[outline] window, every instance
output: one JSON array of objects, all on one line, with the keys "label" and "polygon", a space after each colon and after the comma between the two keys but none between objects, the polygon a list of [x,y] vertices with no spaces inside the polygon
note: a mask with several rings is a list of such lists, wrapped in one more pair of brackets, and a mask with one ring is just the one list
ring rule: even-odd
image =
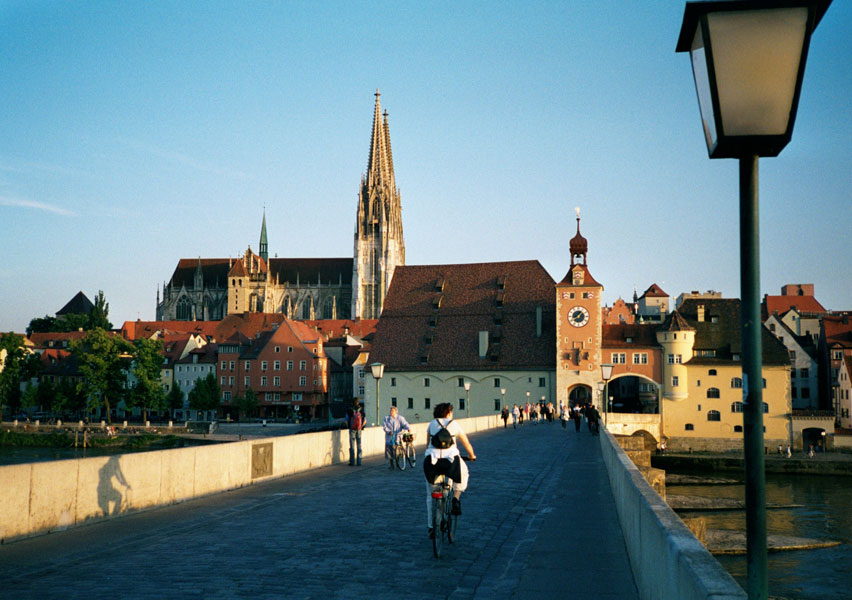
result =
[{"label": "window", "polygon": [[701,387],[701,380],[697,380],[696,383],[697,387]]},{"label": "window", "polygon": [[673,376],[672,379],[672,387],[678,387],[679,385],[679,377],[677,376]]},{"label": "window", "polygon": [[797,387],[794,385],[792,385],[791,388],[791,397],[792,399],[796,399],[798,398]]},{"label": "window", "polygon": [[273,369],[277,371],[280,370],[281,364],[282,363],[278,360],[275,360],[273,364]]},{"label": "window", "polygon": [[626,362],[626,353],[612,353],[612,363],[615,364],[625,364]]},{"label": "window", "polygon": [[501,387],[500,383],[500,379],[499,377],[495,377],[494,380],[494,386],[492,387],[499,388]]},{"label": "window", "polygon": [[700,412],[701,412],[702,408],[701,404],[698,404],[697,407],[697,411]]},{"label": "window", "polygon": [[720,398],[720,392],[718,388],[717,388],[712,387],[707,389],[706,397],[709,398]]},{"label": "window", "polygon": [[769,411],[769,407],[768,403],[764,402],[763,405],[764,413],[768,413]]},{"label": "window", "polygon": [[[800,395],[802,399],[809,399],[810,397],[810,388],[806,387],[805,387],[800,390]],[[848,389],[847,392],[847,396],[848,394]]]},{"label": "window", "polygon": [[720,421],[721,419],[720,412],[716,410],[710,410],[707,414],[707,420],[710,421]]},{"label": "window", "polygon": [[267,392],[266,391],[265,398],[267,402],[271,402],[273,398],[273,394],[271,392]]},{"label": "window", "polygon": [[546,387],[546,378],[544,377],[539,377],[539,387]]},{"label": "window", "polygon": [[738,377],[733,377],[731,380],[731,387],[737,389],[742,389],[743,385],[743,383],[742,378]]},{"label": "window", "polygon": [[800,372],[800,377],[803,378],[808,378],[809,376],[809,369],[807,368],[801,368],[799,372]]},{"label": "window", "polygon": [[413,399],[414,398],[408,398],[407,401],[408,409],[413,409],[414,404]]},{"label": "window", "polygon": [[234,384],[234,378],[233,376],[229,376],[229,380],[228,384],[229,386],[233,386]]},{"label": "window", "polygon": [[294,352],[293,351],[293,347],[292,346],[288,346],[287,352],[290,353]]},{"label": "window", "polygon": [[670,364],[674,364],[674,354],[668,354],[667,359],[667,363]]},{"label": "window", "polygon": [[295,401],[299,401],[299,403],[302,399],[302,393],[298,393],[298,392],[292,394],[292,400]]},{"label": "window", "polygon": [[300,376],[299,379],[299,385],[301,386],[305,386],[306,384],[306,376]]},{"label": "window", "polygon": [[226,370],[227,366],[227,361],[223,361],[225,360],[221,361],[221,370]]},{"label": "window", "polygon": [[223,394],[223,400],[226,402],[230,402],[231,398],[231,392],[229,391],[224,391]]},{"label": "window", "polygon": [[286,366],[286,370],[290,371],[294,370],[293,369],[294,364],[292,360],[288,360]]},{"label": "window", "polygon": [[711,369],[708,371],[708,375],[710,376],[714,376],[718,374],[717,373],[716,369]]},{"label": "window", "polygon": [[250,387],[251,383],[250,378],[250,376],[245,376],[244,379],[244,386],[246,387]]},{"label": "window", "polygon": [[396,397],[392,397],[391,400],[391,406],[396,407],[397,407],[397,399]]},{"label": "window", "polygon": [[229,368],[230,370],[234,370],[235,368],[235,361],[230,361],[229,364]]},{"label": "window", "polygon": [[363,368],[359,368],[357,371],[358,380],[359,379],[364,379],[365,374],[365,370]]},{"label": "window", "polygon": [[391,387],[396,387],[397,384],[396,377],[391,377],[391,384],[390,382]]},{"label": "window", "polygon": [[431,408],[431,402],[430,398],[425,398],[424,401],[424,408],[427,409]]},{"label": "window", "polygon": [[635,365],[644,364],[648,364],[648,353],[633,353],[633,364]]},{"label": "window", "polygon": [[430,387],[430,379],[429,377],[425,377],[424,380],[424,387]]},{"label": "window", "polygon": [[221,385],[224,386],[226,385],[227,378],[225,377],[227,376],[221,376]]},{"label": "window", "polygon": [[274,387],[280,387],[280,376],[275,376],[273,379],[273,383]]},{"label": "window", "polygon": [[496,411],[500,411],[501,409],[500,405],[500,401],[499,399],[495,399],[494,402],[494,410]]},{"label": "window", "polygon": [[682,364],[682,355],[680,354],[676,354],[675,357],[675,364]]},{"label": "window", "polygon": [[464,398],[460,398],[459,401],[459,408],[460,410],[464,410],[465,408],[465,402]]},{"label": "window", "polygon": [[731,412],[736,413],[742,413],[743,411],[743,403],[739,401],[738,401],[731,403]]},{"label": "window", "polygon": [[692,424],[689,423],[685,424],[685,430],[688,431],[693,431],[694,429],[694,425]]},{"label": "window", "polygon": [[266,387],[267,385],[267,378],[266,376],[262,376],[261,379],[261,387]]},{"label": "window", "polygon": [[268,368],[268,362],[266,361],[262,361],[261,364],[261,369],[262,371],[266,371]]},{"label": "window", "polygon": [[306,360],[301,360],[300,363],[300,370],[302,371],[306,370]]},{"label": "window", "polygon": [[358,389],[359,391],[358,393],[360,397],[364,397],[365,393],[365,389],[364,385],[359,385]]},{"label": "window", "polygon": [[739,432],[740,434],[743,430],[742,426],[740,425],[735,425],[734,428],[734,432]]},{"label": "window", "polygon": [[771,325],[770,323],[769,329],[771,332],[775,332],[776,328],[774,323],[772,323]]},{"label": "window", "polygon": [[249,372],[251,363],[249,360],[245,360],[247,361],[244,361],[244,370]]},{"label": "window", "polygon": [[836,350],[832,352],[832,359],[835,360],[841,360],[842,358],[842,351],[838,351]]},{"label": "window", "polygon": [[794,361],[796,358],[796,353],[794,350],[790,350],[789,352],[789,356],[792,361]]},{"label": "window", "polygon": [[274,348],[274,352],[277,353],[281,352],[280,351],[280,346],[275,346]]}]

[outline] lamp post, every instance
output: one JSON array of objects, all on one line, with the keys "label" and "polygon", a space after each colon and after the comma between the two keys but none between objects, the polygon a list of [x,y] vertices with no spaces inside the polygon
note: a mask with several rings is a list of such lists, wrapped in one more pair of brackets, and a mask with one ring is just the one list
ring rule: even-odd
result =
[{"label": "lamp post", "polygon": [[505,388],[501,388],[501,400],[502,404],[504,407],[506,406],[505,401],[505,396],[506,390]]},{"label": "lamp post", "polygon": [[687,2],[676,51],[690,53],[704,135],[710,158],[734,158],[739,160],[740,206],[741,304],[743,392],[743,423],[746,490],[747,590],[749,598],[766,598],[768,589],[766,530],[762,382],[762,362],[759,273],[758,158],[777,156],[791,139],[811,35],[832,0],[718,0],[707,2]]},{"label": "lamp post", "polygon": [[465,402],[467,414],[468,419],[470,416],[470,409],[469,392],[471,387],[471,383],[467,380],[464,384],[464,386],[466,393],[466,404]]},{"label": "lamp post", "polygon": [[380,379],[382,378],[385,365],[378,362],[370,365],[373,377],[376,381],[376,423],[377,427],[381,423],[380,416]]},{"label": "lamp post", "polygon": [[600,364],[601,368],[601,374],[604,385],[604,394],[603,398],[604,406],[604,414],[605,428],[607,425],[607,417],[609,405],[608,388],[608,382],[611,378],[613,369],[613,365],[608,363]]}]

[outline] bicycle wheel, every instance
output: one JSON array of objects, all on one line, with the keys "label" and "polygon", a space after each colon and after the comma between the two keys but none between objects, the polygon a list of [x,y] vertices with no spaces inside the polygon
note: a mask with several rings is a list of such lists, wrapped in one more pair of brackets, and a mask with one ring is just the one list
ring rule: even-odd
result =
[{"label": "bicycle wheel", "polygon": [[409,465],[413,468],[416,464],[416,455],[413,444],[408,444],[405,449],[406,459]]},{"label": "bicycle wheel", "polygon": [[397,444],[394,451],[394,457],[397,468],[402,471],[406,469],[406,463],[404,451],[403,447]]},{"label": "bicycle wheel", "polygon": [[443,541],[443,535],[442,528],[444,513],[444,503],[442,498],[434,498],[432,506],[432,522],[433,532],[432,539],[433,551],[436,558],[440,558],[441,556]]},{"label": "bicycle wheel", "polygon": [[446,530],[447,540],[449,544],[453,543],[455,539],[458,516],[452,514],[451,508],[452,504],[448,497],[446,504],[445,521],[446,519]]}]

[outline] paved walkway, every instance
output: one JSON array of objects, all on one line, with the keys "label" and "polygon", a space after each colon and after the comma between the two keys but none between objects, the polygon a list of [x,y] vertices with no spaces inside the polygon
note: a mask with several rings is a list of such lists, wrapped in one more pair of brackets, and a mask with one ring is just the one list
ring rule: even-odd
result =
[{"label": "paved walkway", "polygon": [[464,497],[457,542],[435,560],[426,532],[425,497],[422,470],[390,471],[381,459],[366,460],[363,467],[335,466],[175,505],[0,546],[0,588],[4,597],[33,599],[168,598],[428,599],[638,598],[596,438],[584,430],[577,433],[556,423],[487,432],[471,437],[479,459],[470,465],[471,483]]}]

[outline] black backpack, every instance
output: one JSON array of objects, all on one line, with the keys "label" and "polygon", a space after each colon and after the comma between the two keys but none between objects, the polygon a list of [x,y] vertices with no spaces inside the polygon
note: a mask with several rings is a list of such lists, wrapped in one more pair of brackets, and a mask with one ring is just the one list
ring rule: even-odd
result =
[{"label": "black backpack", "polygon": [[454,445],[454,440],[452,434],[447,430],[447,426],[452,422],[452,418],[447,424],[442,426],[435,434],[431,436],[431,444],[434,448],[441,449],[448,449]]}]

